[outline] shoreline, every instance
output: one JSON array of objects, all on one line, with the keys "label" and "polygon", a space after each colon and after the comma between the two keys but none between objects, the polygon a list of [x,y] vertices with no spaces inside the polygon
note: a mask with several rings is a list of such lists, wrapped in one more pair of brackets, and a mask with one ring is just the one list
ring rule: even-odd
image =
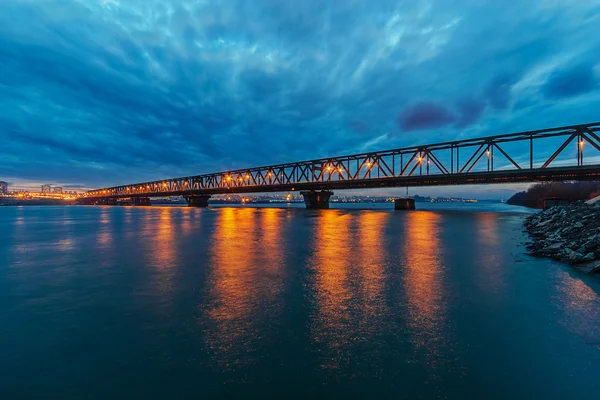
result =
[{"label": "shoreline", "polygon": [[555,206],[532,215],[526,218],[524,223],[525,229],[529,236],[529,240],[526,245],[529,254],[536,257],[551,258],[567,264],[585,272],[596,274],[600,274],[600,207],[579,202],[567,205]]},{"label": "shoreline", "polygon": [[0,199],[0,207],[9,206],[55,206],[59,205],[61,206],[74,205],[75,203],[74,201],[70,201],[58,199],[4,199]]}]

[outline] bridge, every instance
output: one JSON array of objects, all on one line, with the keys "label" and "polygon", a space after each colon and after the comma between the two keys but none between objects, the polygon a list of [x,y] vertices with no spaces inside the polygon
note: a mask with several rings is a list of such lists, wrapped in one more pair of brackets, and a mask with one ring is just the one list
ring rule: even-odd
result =
[{"label": "bridge", "polygon": [[[207,207],[210,195],[241,193],[299,191],[303,194],[307,208],[328,208],[330,197],[335,189],[352,189],[452,185],[600,179],[600,122],[444,142],[350,155],[250,168],[103,188],[89,191],[79,203],[91,205],[103,205],[116,204],[120,199],[127,200],[136,205],[150,205],[150,197],[184,196],[189,206]],[[396,200],[396,209],[414,208],[409,199]],[[584,165],[584,149],[588,158]]]}]

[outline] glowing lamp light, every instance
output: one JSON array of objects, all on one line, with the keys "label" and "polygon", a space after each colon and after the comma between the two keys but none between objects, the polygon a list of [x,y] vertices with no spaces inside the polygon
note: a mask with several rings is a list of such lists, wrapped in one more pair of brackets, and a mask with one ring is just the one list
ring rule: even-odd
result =
[{"label": "glowing lamp light", "polygon": [[579,142],[579,146],[582,147],[583,147],[585,142],[582,140]]},{"label": "glowing lamp light", "polygon": [[421,163],[422,162],[422,158],[420,155],[418,158],[418,162]]}]

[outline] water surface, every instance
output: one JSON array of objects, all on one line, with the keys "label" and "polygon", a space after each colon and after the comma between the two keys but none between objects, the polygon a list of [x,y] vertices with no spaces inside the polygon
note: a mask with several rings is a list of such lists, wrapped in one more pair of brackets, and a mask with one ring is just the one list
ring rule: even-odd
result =
[{"label": "water surface", "polygon": [[521,209],[500,205],[420,205],[431,210],[402,212],[379,209],[389,205],[375,205],[373,210],[340,209],[313,211],[295,208],[77,207],[2,207],[0,215],[0,398],[212,398],[235,395],[344,396],[374,396],[394,398],[501,398],[592,399],[600,394],[600,281],[549,260],[531,258],[524,254]]}]

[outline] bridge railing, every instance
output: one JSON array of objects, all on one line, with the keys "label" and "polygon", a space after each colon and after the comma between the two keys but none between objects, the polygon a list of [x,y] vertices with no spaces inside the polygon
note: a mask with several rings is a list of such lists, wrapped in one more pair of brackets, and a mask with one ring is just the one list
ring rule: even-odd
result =
[{"label": "bridge railing", "polygon": [[[527,170],[542,169],[557,165],[584,166],[584,148],[589,147],[600,155],[600,122],[588,124],[562,127],[438,143],[313,160],[242,169],[99,189],[88,192],[89,197],[135,196],[201,192],[207,190],[253,187],[291,187],[298,184],[313,183],[325,183],[335,181],[362,181],[376,179],[435,175],[467,174],[484,171]],[[600,157],[595,157],[591,163],[600,164]],[[546,145],[540,146],[540,141]]]}]

